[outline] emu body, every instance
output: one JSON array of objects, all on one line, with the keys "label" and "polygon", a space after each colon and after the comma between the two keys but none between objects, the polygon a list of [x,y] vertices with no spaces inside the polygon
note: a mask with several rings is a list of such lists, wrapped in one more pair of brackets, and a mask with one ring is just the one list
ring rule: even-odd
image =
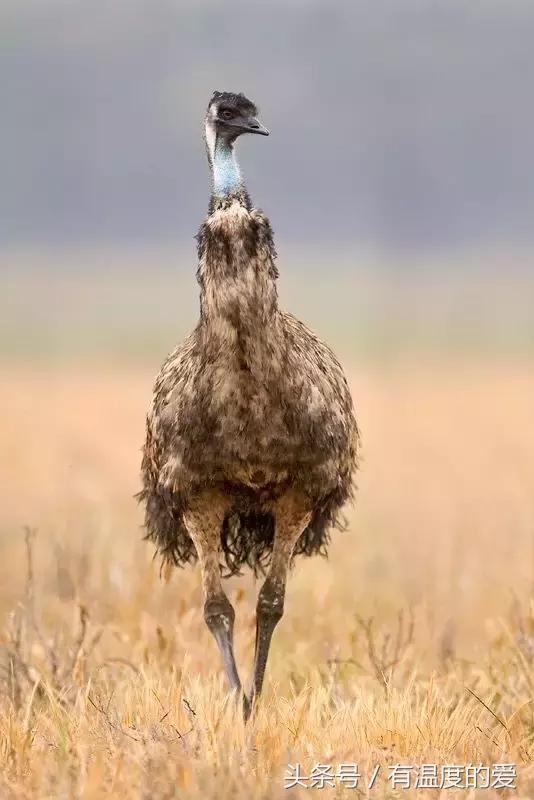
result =
[{"label": "emu body", "polygon": [[206,620],[219,645],[231,685],[241,691],[232,642],[234,613],[221,585],[220,557],[229,573],[237,573],[244,564],[268,575],[258,598],[256,652],[252,688],[245,700],[245,715],[261,689],[271,634],[282,613],[288,565],[295,554],[325,552],[331,526],[337,525],[340,508],[350,498],[357,456],[358,434],[350,393],[342,369],[331,350],[299,321],[279,308],[276,284],[277,273],[271,225],[265,215],[252,206],[238,170],[234,172],[233,132],[222,123],[221,106],[258,127],[254,106],[241,95],[214,94],[206,119],[206,142],[215,182],[208,216],[198,234],[200,321],[190,337],[167,358],[156,381],[152,407],[149,413],[142,468],[147,532],[165,558],[179,565],[199,558],[203,578]]}]

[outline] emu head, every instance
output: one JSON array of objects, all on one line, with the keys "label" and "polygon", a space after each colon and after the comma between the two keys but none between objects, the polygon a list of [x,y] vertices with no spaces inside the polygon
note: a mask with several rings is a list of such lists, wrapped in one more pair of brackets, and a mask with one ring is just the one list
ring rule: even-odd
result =
[{"label": "emu head", "polygon": [[215,91],[209,103],[205,119],[205,138],[209,161],[212,165],[214,154],[217,143],[227,148],[231,148],[238,136],[245,133],[252,133],[266,136],[270,133],[257,119],[258,110],[254,103],[241,93],[223,92]]}]

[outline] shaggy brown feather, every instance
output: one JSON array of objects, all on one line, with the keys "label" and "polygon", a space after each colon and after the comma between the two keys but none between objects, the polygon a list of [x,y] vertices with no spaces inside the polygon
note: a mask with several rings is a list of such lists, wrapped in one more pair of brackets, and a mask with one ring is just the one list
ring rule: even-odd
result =
[{"label": "shaggy brown feather", "polygon": [[198,280],[200,287],[200,319],[193,333],[166,359],[155,383],[152,407],[148,415],[142,466],[143,491],[139,494],[146,507],[146,532],[164,558],[179,566],[195,560],[198,554],[182,520],[192,498],[207,488],[221,488],[233,500],[221,530],[222,553],[228,574],[236,574],[244,564],[262,573],[268,565],[274,535],[273,502],[292,487],[309,498],[313,513],[292,554],[326,553],[330,527],[340,527],[340,509],[352,494],[359,438],[349,389],[341,367],[332,351],[297,319],[279,309],[276,285],[277,272],[271,225],[263,213],[252,206],[244,188],[227,198],[212,196],[209,214],[198,233]]},{"label": "shaggy brown feather", "polygon": [[278,308],[272,232],[266,216],[236,199],[218,202],[199,232],[199,261],[198,278],[201,289],[201,318],[195,330],[166,360],[155,383],[153,405],[147,419],[147,433],[142,466],[147,535],[166,558],[179,565],[196,560],[195,548],[180,519],[191,495],[208,486],[221,485],[235,497],[235,510],[226,518],[222,533],[223,552],[228,572],[236,573],[243,564],[262,572],[267,564],[273,537],[273,517],[264,508],[290,485],[300,488],[313,500],[314,516],[295,547],[294,555],[326,552],[329,527],[339,524],[339,509],[351,496],[353,475],[356,465],[358,434],[350,394],[342,369],[332,351],[299,321]]}]

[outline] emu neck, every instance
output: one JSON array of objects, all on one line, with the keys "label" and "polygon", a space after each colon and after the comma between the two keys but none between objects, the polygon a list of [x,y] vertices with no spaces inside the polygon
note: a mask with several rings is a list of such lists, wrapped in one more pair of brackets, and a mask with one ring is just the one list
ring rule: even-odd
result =
[{"label": "emu neck", "polygon": [[212,156],[213,191],[215,196],[221,198],[226,198],[238,193],[243,186],[241,174],[235,153],[233,143],[218,135],[215,140]]},{"label": "emu neck", "polygon": [[276,356],[281,346],[280,320],[276,284],[277,272],[273,262],[274,254],[269,223],[261,213],[255,210],[250,211],[241,204],[238,198],[234,198],[209,216],[201,231],[200,246],[199,280],[201,288],[201,318],[203,335],[220,351],[237,358],[241,364],[253,371],[269,368],[268,360]]}]

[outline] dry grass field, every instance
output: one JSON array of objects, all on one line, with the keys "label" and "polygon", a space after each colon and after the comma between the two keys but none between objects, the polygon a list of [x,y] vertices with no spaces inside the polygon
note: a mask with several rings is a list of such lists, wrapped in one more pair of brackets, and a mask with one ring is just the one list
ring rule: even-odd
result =
[{"label": "dry grass field", "polygon": [[[534,606],[530,600],[534,574],[534,378],[530,361],[441,357],[439,361],[403,359],[354,367],[351,377],[365,443],[356,508],[349,512],[349,530],[335,535],[329,559],[299,560],[290,580],[286,614],[275,635],[265,694],[256,720],[245,728],[224,683],[216,646],[203,622],[197,568],[161,575],[150,546],[142,541],[141,513],[132,497],[138,488],[139,449],[154,370],[139,367],[4,366],[0,394],[0,547],[1,678],[0,715],[0,798],[7,800],[34,798],[151,798],[205,798],[356,797],[534,796]],[[406,790],[388,778],[392,765],[489,765],[497,763],[517,764],[517,790],[484,788],[484,772],[480,770],[478,791],[416,788],[416,769]],[[246,677],[251,669],[256,585],[249,575],[231,581],[228,590],[237,612],[237,658]],[[321,763],[339,772],[339,763],[357,763],[361,776],[357,789],[335,777],[335,786],[286,788],[288,765],[298,763],[309,786]],[[367,785],[379,766],[373,789]]]}]

